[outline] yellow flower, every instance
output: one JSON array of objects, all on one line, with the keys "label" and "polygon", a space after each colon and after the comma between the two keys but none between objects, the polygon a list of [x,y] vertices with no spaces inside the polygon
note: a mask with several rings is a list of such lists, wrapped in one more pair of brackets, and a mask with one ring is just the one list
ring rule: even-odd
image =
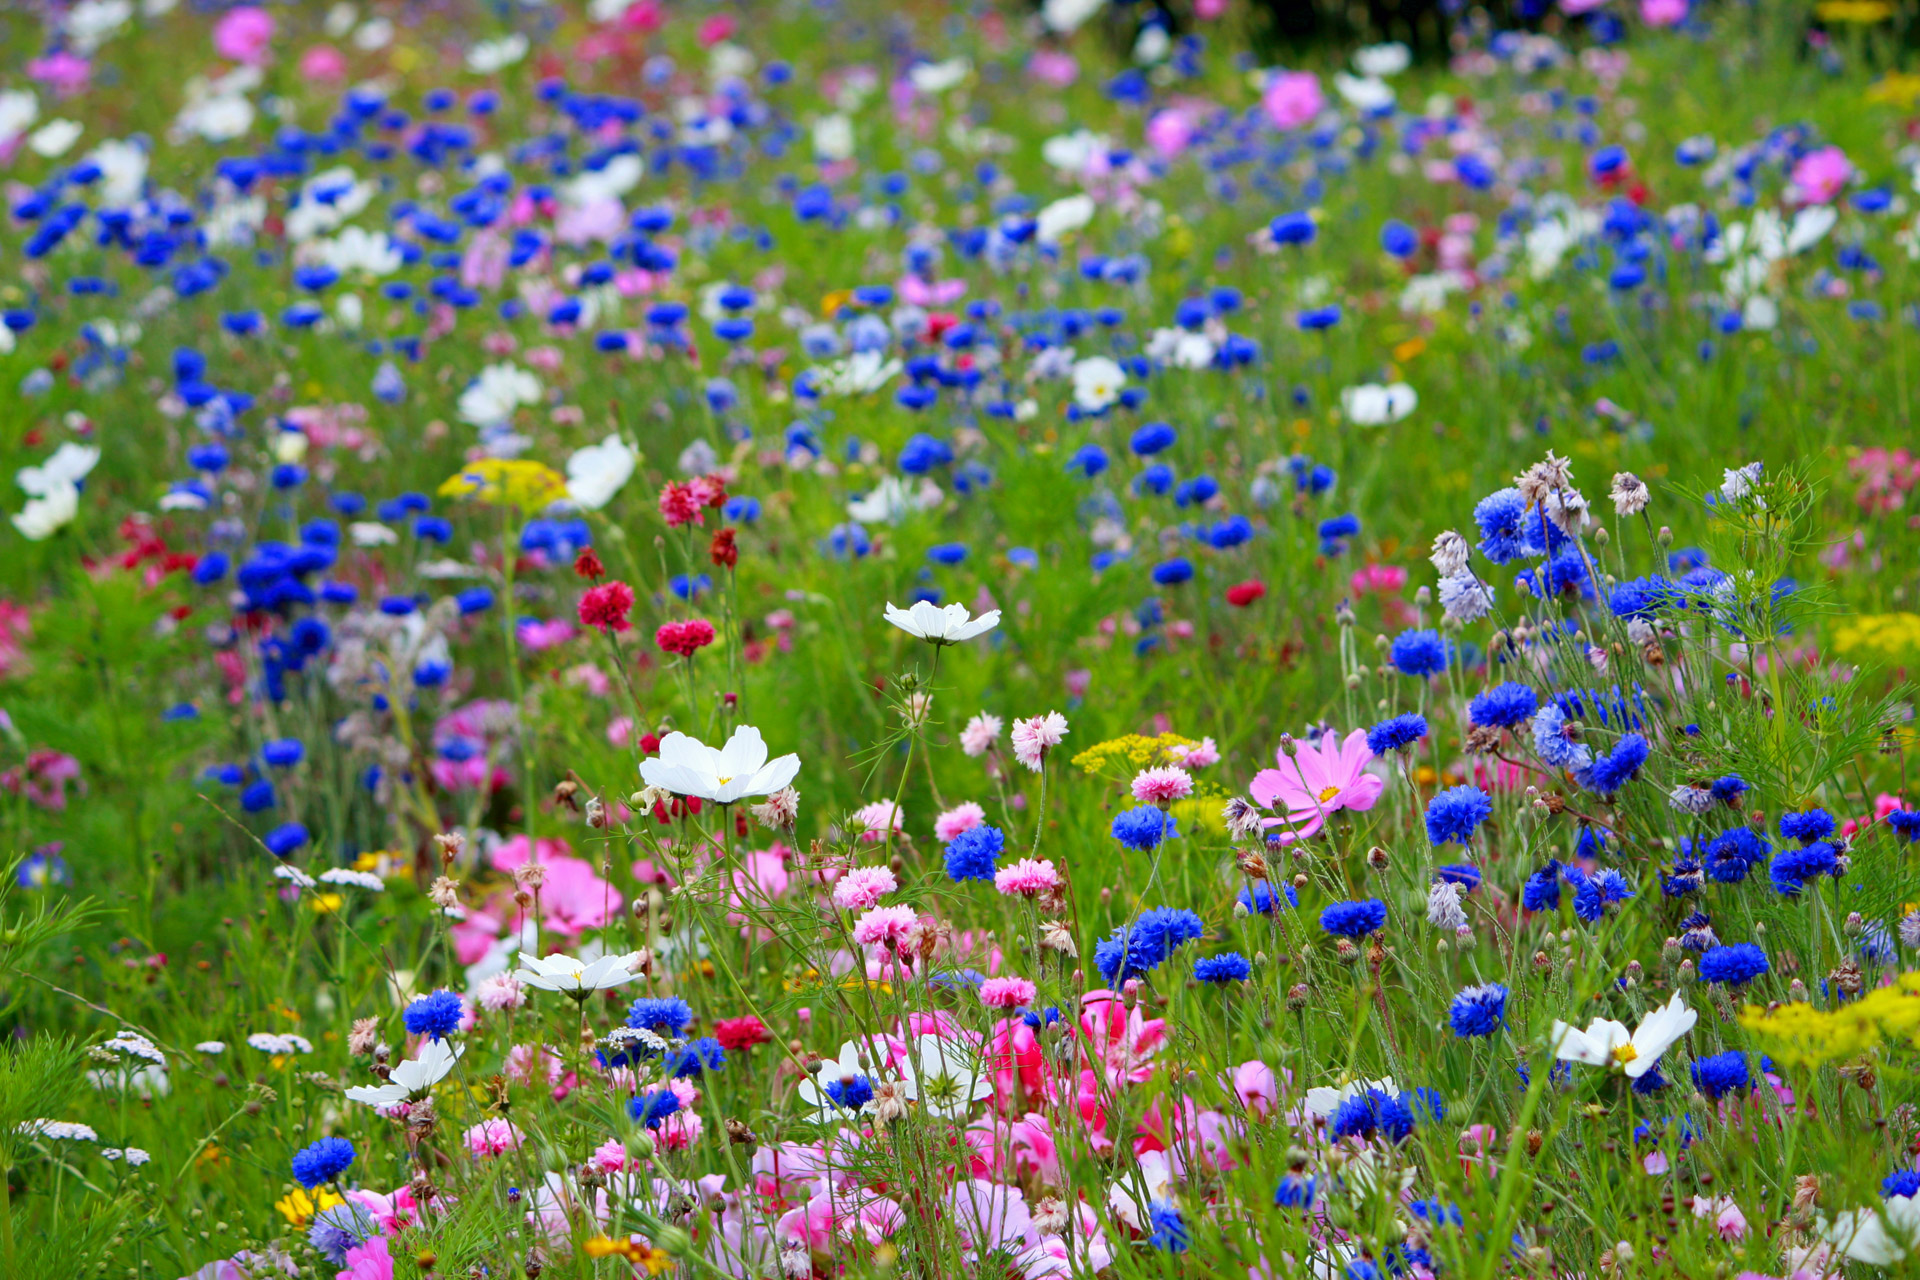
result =
[{"label": "yellow flower", "polygon": [[318,1190],[317,1197],[311,1197],[305,1189],[296,1188],[274,1206],[295,1229],[305,1227],[319,1211],[344,1203],[343,1197],[324,1187]]},{"label": "yellow flower", "polygon": [[529,460],[487,458],[474,461],[439,487],[441,497],[472,498],[491,505],[503,505],[526,511],[536,510],[566,496],[565,482],[560,475],[542,463]]},{"label": "yellow flower", "polygon": [[1914,1044],[1920,1037],[1920,973],[1903,974],[1892,986],[1880,988],[1850,1004],[1826,1012],[1806,1004],[1790,1003],[1770,1010],[1748,1005],[1739,1018],[1743,1026],[1769,1041],[1771,1056],[1790,1065],[1818,1066],[1826,1062],[1863,1056],[1889,1038]]},{"label": "yellow flower", "polygon": [[1920,614],[1910,613],[1863,614],[1837,627],[1833,633],[1832,646],[1835,653],[1845,656],[1857,655],[1895,661],[1920,653]]},{"label": "yellow flower", "polygon": [[597,1236],[585,1242],[583,1249],[587,1256],[595,1259],[618,1255],[632,1263],[644,1267],[649,1275],[657,1275],[667,1270],[672,1264],[671,1256],[634,1237],[618,1241],[605,1236]]},{"label": "yellow flower", "polygon": [[836,318],[842,310],[854,302],[853,294],[850,290],[842,289],[829,292],[823,296],[820,308],[822,315],[829,319]]},{"label": "yellow flower", "polygon": [[1132,734],[1093,745],[1073,758],[1072,764],[1087,774],[1100,773],[1113,766],[1124,767],[1128,775],[1148,766],[1168,763],[1172,758],[1169,753],[1171,748],[1198,745],[1194,740],[1175,734],[1168,733],[1152,737]]},{"label": "yellow flower", "polygon": [[1869,103],[1888,105],[1904,110],[1910,110],[1920,98],[1920,75],[1893,71],[1868,87],[1865,96]]},{"label": "yellow flower", "polygon": [[1868,24],[1883,21],[1892,15],[1895,6],[1887,0],[1823,0],[1814,7],[1816,16],[1821,22]]},{"label": "yellow flower", "polygon": [[313,896],[311,900],[314,912],[318,914],[330,914],[338,911],[345,904],[343,895],[336,893],[321,893]]}]

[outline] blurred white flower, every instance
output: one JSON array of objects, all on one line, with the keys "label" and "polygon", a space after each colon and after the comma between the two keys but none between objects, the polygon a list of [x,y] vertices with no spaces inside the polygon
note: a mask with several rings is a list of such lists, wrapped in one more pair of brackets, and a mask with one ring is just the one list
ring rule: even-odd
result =
[{"label": "blurred white flower", "polygon": [[568,496],[575,505],[591,510],[602,509],[631,477],[638,462],[638,453],[616,434],[610,434],[599,443],[579,449],[570,456],[566,464]]},{"label": "blurred white flower", "polygon": [[530,48],[528,37],[519,31],[497,39],[477,42],[467,51],[466,62],[467,68],[477,74],[488,75],[493,74],[524,59]]},{"label": "blurred white flower", "polygon": [[1340,397],[1343,414],[1353,424],[1363,426],[1380,425],[1400,421],[1413,412],[1418,402],[1417,394],[1408,384],[1400,383],[1385,385],[1368,383],[1342,389]]},{"label": "blurred white flower", "polygon": [[1036,218],[1036,239],[1043,244],[1053,244],[1067,233],[1086,227],[1097,209],[1091,196],[1079,194],[1054,201],[1041,209]]},{"label": "blurred white flower", "polygon": [[1116,403],[1127,380],[1124,372],[1116,361],[1104,356],[1094,356],[1075,362],[1072,373],[1074,400],[1081,409],[1092,412],[1102,411]]},{"label": "blurred white flower", "polygon": [[541,385],[534,375],[510,363],[487,365],[461,395],[458,402],[458,411],[462,420],[479,427],[493,427],[505,423],[520,406],[539,403],[542,393]]}]

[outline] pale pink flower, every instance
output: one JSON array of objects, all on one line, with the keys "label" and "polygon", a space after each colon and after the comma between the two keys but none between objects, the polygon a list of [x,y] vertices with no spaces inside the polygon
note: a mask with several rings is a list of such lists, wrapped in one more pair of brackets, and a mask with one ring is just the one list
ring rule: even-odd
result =
[{"label": "pale pink flower", "polygon": [[939,815],[936,820],[934,829],[936,837],[941,843],[949,843],[960,834],[984,823],[986,817],[984,809],[977,802],[967,801]]},{"label": "pale pink flower", "polygon": [[520,980],[511,971],[494,975],[482,980],[475,989],[475,999],[480,1007],[491,1012],[499,1012],[521,1008],[526,1002],[526,996]]},{"label": "pale pink flower", "polygon": [[1838,195],[1854,172],[1854,167],[1839,146],[1827,146],[1804,155],[1795,163],[1790,179],[1798,201],[1809,204],[1829,204]]},{"label": "pale pink flower", "polygon": [[520,1147],[524,1139],[522,1131],[508,1120],[496,1118],[483,1121],[467,1129],[463,1136],[464,1143],[474,1156],[491,1157]]},{"label": "pale pink flower", "polygon": [[1147,804],[1165,805],[1190,795],[1193,788],[1192,778],[1185,769],[1175,766],[1165,766],[1143,770],[1132,780],[1131,793],[1137,801]]},{"label": "pale pink flower", "polygon": [[593,1152],[590,1161],[596,1168],[609,1173],[623,1170],[627,1162],[627,1152],[623,1143],[617,1139],[609,1139]]},{"label": "pale pink flower", "polygon": [[850,911],[864,911],[875,906],[884,895],[894,892],[898,886],[895,874],[887,866],[866,866],[850,870],[834,884],[831,897],[838,908]]},{"label": "pale pink flower", "polygon": [[1407,577],[1407,570],[1401,566],[1370,564],[1355,571],[1350,580],[1350,589],[1356,595],[1375,593],[1383,594],[1397,592],[1404,588]]},{"label": "pale pink flower", "polygon": [[960,740],[964,753],[970,757],[977,757],[986,753],[996,742],[1003,726],[1002,718],[982,712],[973,716],[962,731]]},{"label": "pale pink flower", "polygon": [[1035,998],[1037,988],[1033,982],[1017,977],[999,977],[985,980],[978,990],[979,999],[986,1007],[1000,1009],[1012,1009],[1029,1006]]},{"label": "pale pink flower", "polygon": [[1283,750],[1276,753],[1278,768],[1260,771],[1249,786],[1254,800],[1265,807],[1285,809],[1284,816],[1264,820],[1267,826],[1285,826],[1278,838],[1283,843],[1309,838],[1321,830],[1328,815],[1341,809],[1370,810],[1384,789],[1384,780],[1364,768],[1373,758],[1365,730],[1355,730],[1340,744],[1329,729],[1317,748],[1301,742],[1291,758]]},{"label": "pale pink flower", "polygon": [[257,64],[264,61],[275,31],[275,19],[263,9],[256,6],[246,6],[231,10],[216,24],[213,35],[215,49],[221,56],[233,61],[249,64]]},{"label": "pale pink flower", "polygon": [[1212,737],[1205,737],[1198,744],[1186,745],[1177,745],[1169,749],[1168,754],[1176,763],[1187,769],[1203,768],[1219,762],[1220,755],[1217,745]]},{"label": "pale pink flower", "polygon": [[310,47],[302,55],[298,64],[301,80],[317,83],[332,84],[344,79],[348,70],[348,65],[343,54],[331,45],[321,44]]},{"label": "pale pink flower", "polygon": [[1069,731],[1065,717],[1057,712],[1015,721],[1009,738],[1018,761],[1036,773],[1042,769],[1047,751],[1059,744]]},{"label": "pale pink flower", "polygon": [[888,838],[902,829],[902,818],[899,808],[891,801],[875,801],[864,806],[854,813],[852,821],[862,829],[860,839],[864,842],[873,843]]},{"label": "pale pink flower", "polygon": [[995,872],[995,887],[1000,893],[1012,896],[1034,897],[1053,892],[1059,888],[1061,881],[1053,861],[1029,859],[1020,860]]},{"label": "pale pink flower", "polygon": [[1652,26],[1661,27],[1675,26],[1684,20],[1688,13],[1688,0],[1641,0],[1640,13],[1642,20]]},{"label": "pale pink flower", "polygon": [[1172,159],[1187,147],[1195,131],[1193,119],[1187,111],[1179,107],[1171,107],[1157,112],[1150,118],[1146,126],[1145,135],[1149,145],[1165,159]]},{"label": "pale pink flower", "polygon": [[1325,100],[1317,75],[1309,72],[1284,72],[1272,78],[1268,83],[1262,97],[1262,105],[1273,125],[1284,130],[1291,130],[1309,122],[1318,116],[1324,108]]},{"label": "pale pink flower", "polygon": [[374,1234],[363,1243],[348,1249],[345,1255],[346,1269],[338,1273],[339,1280],[394,1280],[394,1266],[386,1235]]},{"label": "pale pink flower", "polygon": [[1729,1241],[1743,1239],[1748,1231],[1747,1219],[1735,1200],[1730,1195],[1713,1198],[1695,1196],[1692,1200],[1692,1209],[1696,1218],[1713,1220],[1715,1229],[1722,1240]]},{"label": "pale pink flower", "polygon": [[1277,1078],[1272,1068],[1260,1060],[1250,1060],[1237,1066],[1234,1070],[1232,1084],[1236,1095],[1252,1116],[1263,1117],[1277,1105],[1279,1092]]},{"label": "pale pink flower", "polygon": [[1077,61],[1069,54],[1052,50],[1041,50],[1034,53],[1027,64],[1028,73],[1041,82],[1056,88],[1063,88],[1074,83],[1079,73]]},{"label": "pale pink flower", "polygon": [[916,910],[907,906],[872,907],[856,921],[852,933],[853,941],[862,946],[884,945],[896,950],[919,919]]}]

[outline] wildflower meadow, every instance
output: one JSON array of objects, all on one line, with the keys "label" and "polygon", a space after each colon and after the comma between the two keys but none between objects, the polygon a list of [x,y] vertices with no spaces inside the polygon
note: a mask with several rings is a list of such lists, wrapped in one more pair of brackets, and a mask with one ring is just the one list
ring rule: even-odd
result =
[{"label": "wildflower meadow", "polygon": [[1839,1280],[1920,1274],[1920,771],[1911,676],[1920,651],[1920,11],[1915,0],[1526,0],[1341,6],[1262,0],[37,0],[0,20],[0,874],[0,1280],[1148,1279]]}]

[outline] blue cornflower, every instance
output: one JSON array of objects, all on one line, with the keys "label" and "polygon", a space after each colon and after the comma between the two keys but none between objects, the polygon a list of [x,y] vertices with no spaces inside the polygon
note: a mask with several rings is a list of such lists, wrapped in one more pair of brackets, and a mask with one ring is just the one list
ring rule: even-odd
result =
[{"label": "blue cornflower", "polygon": [[1376,899],[1332,903],[1324,908],[1319,919],[1323,929],[1334,935],[1357,939],[1383,929],[1387,916],[1386,903]]},{"label": "blue cornflower", "polygon": [[1835,820],[1832,814],[1825,810],[1816,808],[1802,812],[1790,812],[1782,815],[1779,824],[1780,834],[1785,838],[1798,841],[1804,847],[1829,836],[1835,829]]},{"label": "blue cornflower", "polygon": [[1748,783],[1737,775],[1729,774],[1714,780],[1709,786],[1709,792],[1715,800],[1730,806],[1736,805],[1743,794],[1750,789]]},{"label": "blue cornflower", "polygon": [[1903,809],[1892,812],[1887,819],[1889,827],[1900,837],[1908,843],[1920,842],[1920,810]]},{"label": "blue cornflower", "polygon": [[1622,737],[1607,754],[1595,759],[1579,778],[1583,783],[1601,795],[1613,795],[1627,782],[1637,776],[1649,755],[1648,743],[1642,734],[1631,733]]},{"label": "blue cornflower", "polygon": [[1462,785],[1440,791],[1429,801],[1426,812],[1426,828],[1431,843],[1436,846],[1451,842],[1468,844],[1478,826],[1491,815],[1491,802],[1486,793],[1474,786]]},{"label": "blue cornflower", "polygon": [[424,1034],[434,1041],[438,1041],[458,1030],[464,1017],[464,1009],[460,996],[446,989],[440,989],[412,1001],[405,1009],[402,1020],[409,1034]]},{"label": "blue cornflower", "polygon": [[263,842],[272,853],[281,858],[287,858],[308,842],[310,835],[305,825],[297,822],[288,822],[272,829],[263,838]]},{"label": "blue cornflower", "polygon": [[1199,981],[1222,985],[1231,982],[1248,980],[1251,973],[1251,964],[1245,956],[1236,952],[1228,952],[1215,956],[1201,958],[1194,963],[1194,975]]},{"label": "blue cornflower", "polygon": [[326,1137],[295,1153],[290,1164],[295,1179],[304,1188],[311,1189],[325,1183],[333,1182],[352,1165],[357,1155],[351,1141],[341,1137]]},{"label": "blue cornflower", "polygon": [[1417,742],[1427,734],[1428,726],[1424,717],[1416,713],[1407,713],[1396,716],[1372,726],[1367,733],[1368,748],[1376,755],[1383,755],[1390,751],[1406,748]]},{"label": "blue cornflower", "polygon": [[996,871],[995,860],[1003,849],[1005,838],[1002,830],[987,824],[980,824],[961,832],[948,844],[945,854],[945,867],[950,878],[956,882],[971,880],[993,881]]},{"label": "blue cornflower", "polygon": [[308,1242],[336,1268],[345,1268],[347,1251],[364,1243],[380,1230],[366,1209],[349,1202],[330,1205],[317,1213],[309,1230]]},{"label": "blue cornflower", "polygon": [[1337,1140],[1355,1136],[1371,1139],[1377,1135],[1384,1136],[1395,1142],[1404,1140],[1414,1129],[1416,1118],[1404,1095],[1390,1095],[1379,1089],[1370,1089],[1345,1100],[1337,1106],[1328,1123],[1329,1134]]},{"label": "blue cornflower", "polygon": [[1124,846],[1141,851],[1150,851],[1165,839],[1178,836],[1177,824],[1171,815],[1152,805],[1140,805],[1117,814],[1113,820],[1110,829],[1110,834]]},{"label": "blue cornflower", "polygon": [[1771,851],[1771,845],[1745,826],[1730,829],[1708,842],[1705,848],[1704,868],[1707,877],[1718,883],[1738,883],[1743,881],[1754,867],[1766,861]]},{"label": "blue cornflower", "polygon": [[1534,715],[1538,705],[1537,697],[1531,686],[1516,682],[1505,682],[1473,698],[1469,706],[1470,722],[1475,725],[1487,727],[1514,728]]},{"label": "blue cornflower", "polygon": [[1441,882],[1461,885],[1464,891],[1470,892],[1479,887],[1483,878],[1481,871],[1469,863],[1444,864],[1436,869],[1434,879]]},{"label": "blue cornflower", "polygon": [[1695,1061],[1692,1067],[1692,1077],[1697,1087],[1711,1099],[1716,1100],[1729,1093],[1748,1087],[1751,1081],[1750,1068],[1744,1055],[1735,1049]]},{"label": "blue cornflower", "polygon": [[1403,674],[1418,677],[1430,677],[1445,671],[1448,659],[1448,645],[1434,629],[1403,631],[1393,639],[1390,648],[1390,658],[1394,666]]},{"label": "blue cornflower", "polygon": [[1605,855],[1607,848],[1605,829],[1583,822],[1579,826],[1574,851],[1576,859],[1585,860],[1597,860]]},{"label": "blue cornflower", "polygon": [[1638,1077],[1630,1080],[1629,1086],[1636,1095],[1650,1096],[1664,1090],[1670,1085],[1661,1070],[1657,1065],[1647,1069]]},{"label": "blue cornflower", "polygon": [[646,1094],[637,1095],[630,1099],[628,1106],[629,1114],[633,1121],[650,1129],[658,1129],[663,1122],[681,1109],[679,1098],[671,1089],[662,1087]]},{"label": "blue cornflower", "polygon": [[1149,1244],[1155,1248],[1177,1253],[1186,1251],[1190,1243],[1190,1232],[1177,1207],[1167,1200],[1155,1199],[1149,1203],[1149,1219],[1152,1230],[1149,1237]]},{"label": "blue cornflower", "polygon": [[1277,894],[1274,886],[1263,880],[1241,889],[1235,901],[1250,914],[1268,915],[1273,913],[1283,900],[1288,908],[1298,908],[1298,894],[1291,884],[1282,884]]},{"label": "blue cornflower", "polygon": [[664,1063],[668,1076],[672,1078],[695,1078],[708,1071],[718,1070],[725,1065],[725,1050],[718,1040],[711,1037],[701,1037],[691,1041],[682,1048],[667,1054]]},{"label": "blue cornflower", "polygon": [[1784,850],[1774,858],[1770,867],[1770,880],[1774,890],[1784,896],[1797,896],[1807,881],[1824,874],[1838,874],[1838,858],[1836,850],[1831,844],[1821,841],[1799,849]]},{"label": "blue cornflower", "polygon": [[1884,1198],[1909,1198],[1920,1194],[1920,1172],[1912,1169],[1899,1169],[1884,1179],[1881,1184],[1881,1192]]},{"label": "blue cornflower", "polygon": [[1554,769],[1582,769],[1590,763],[1592,757],[1589,749],[1578,741],[1564,711],[1557,705],[1550,703],[1541,707],[1532,719],[1533,734],[1535,749],[1544,763]]},{"label": "blue cornflower", "polygon": [[1504,1025],[1509,990],[1504,985],[1489,983],[1465,988],[1453,998],[1449,1011],[1449,1021],[1455,1035],[1464,1038],[1474,1038],[1490,1035]]},{"label": "blue cornflower", "polygon": [[[1661,888],[1663,896],[1670,898],[1680,898],[1698,891],[1702,884],[1702,867],[1700,861],[1687,857],[1676,857],[1671,872],[1661,872]],[[1684,839],[1680,842],[1684,845],[1688,844]]]},{"label": "blue cornflower", "polygon": [[1494,564],[1501,565],[1529,554],[1528,531],[1526,515],[1527,504],[1517,488],[1506,488],[1489,495],[1475,506],[1473,518],[1482,535],[1479,550]]},{"label": "blue cornflower", "polygon": [[1550,860],[1547,864],[1529,876],[1523,885],[1522,898],[1523,908],[1529,911],[1549,911],[1558,909],[1561,892],[1561,864],[1556,860]]},{"label": "blue cornflower", "polygon": [[1770,964],[1762,948],[1752,942],[1713,947],[1705,952],[1699,960],[1698,969],[1701,979],[1710,983],[1723,983],[1735,986],[1744,985],[1756,977],[1769,971]]},{"label": "blue cornflower", "polygon": [[1316,1179],[1296,1169],[1283,1176],[1276,1189],[1273,1201],[1276,1207],[1303,1210],[1311,1209],[1315,1198],[1317,1185]]},{"label": "blue cornflower", "polygon": [[1673,596],[1673,584],[1666,577],[1655,575],[1640,578],[1617,584],[1610,593],[1608,601],[1611,612],[1624,619],[1649,619],[1657,609],[1670,602]]},{"label": "blue cornflower", "polygon": [[632,1002],[626,1018],[626,1025],[633,1028],[648,1030],[664,1036],[677,1035],[692,1023],[694,1014],[687,1002],[677,997],[641,997]]},{"label": "blue cornflower", "polygon": [[1187,910],[1161,907],[1147,910],[1131,925],[1118,927],[1110,937],[1096,946],[1095,965],[1111,987],[1131,977],[1143,976],[1161,964],[1182,944],[1202,937],[1204,926],[1197,914]]},{"label": "blue cornflower", "polygon": [[1361,527],[1359,519],[1356,515],[1349,513],[1327,519],[1318,524],[1317,533],[1324,543],[1357,535]]},{"label": "blue cornflower", "polygon": [[1463,1216],[1457,1205],[1435,1199],[1421,1199],[1412,1201],[1407,1206],[1412,1215],[1437,1226],[1462,1225],[1464,1221]]},{"label": "blue cornflower", "polygon": [[1586,559],[1576,550],[1566,549],[1536,568],[1520,571],[1515,578],[1516,589],[1541,599],[1573,594],[1589,599],[1594,593]]}]

